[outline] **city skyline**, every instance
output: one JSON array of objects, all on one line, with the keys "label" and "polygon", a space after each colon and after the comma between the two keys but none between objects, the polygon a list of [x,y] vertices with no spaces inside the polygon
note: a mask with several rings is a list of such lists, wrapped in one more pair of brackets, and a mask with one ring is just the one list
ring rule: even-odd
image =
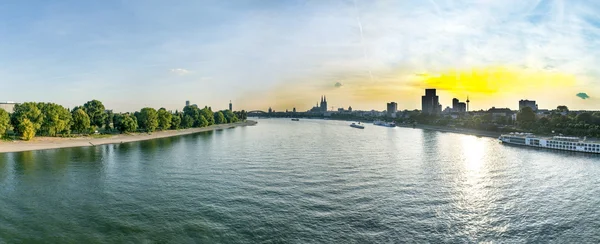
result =
[{"label": "city skyline", "polygon": [[435,87],[445,108],[453,97],[463,99],[468,95],[474,102],[470,110],[488,109],[493,106],[515,108],[514,100],[535,99],[543,108],[553,108],[555,104],[583,110],[598,110],[598,56],[599,18],[595,14],[600,8],[595,1],[504,1],[500,2],[426,1],[417,3],[401,1],[339,1],[321,2],[259,2],[183,1],[178,3],[130,1],[74,2],[22,2],[0,6],[0,18],[5,25],[0,32],[6,38],[0,45],[1,79],[0,100],[53,102],[72,107],[97,98],[116,111],[130,111],[145,107],[164,107],[171,110],[180,109],[183,99],[225,110],[230,99],[240,109],[264,109],[270,106],[279,111],[294,107],[301,111],[310,109],[318,94],[327,94],[334,108],[352,106],[356,109],[383,109],[387,101],[396,101],[401,109],[419,109],[422,89]]}]

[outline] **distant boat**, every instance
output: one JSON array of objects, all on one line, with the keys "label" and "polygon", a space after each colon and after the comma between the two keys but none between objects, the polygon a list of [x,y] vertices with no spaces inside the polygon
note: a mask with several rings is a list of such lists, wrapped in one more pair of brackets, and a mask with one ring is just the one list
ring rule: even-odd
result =
[{"label": "distant boat", "polygon": [[364,125],[359,122],[357,123],[352,123],[350,126],[354,128],[363,129],[365,128]]},{"label": "distant boat", "polygon": [[290,120],[295,121],[299,121],[299,119],[297,118],[293,118]]},{"label": "distant boat", "polygon": [[388,122],[377,120],[378,121],[374,121],[373,124],[376,125],[388,127],[396,127],[396,124],[393,122]]}]

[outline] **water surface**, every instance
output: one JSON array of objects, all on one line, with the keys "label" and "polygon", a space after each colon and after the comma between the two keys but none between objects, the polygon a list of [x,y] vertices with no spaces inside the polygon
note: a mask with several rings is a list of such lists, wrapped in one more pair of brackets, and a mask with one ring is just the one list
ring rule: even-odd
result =
[{"label": "water surface", "polygon": [[600,237],[600,156],[501,145],[495,139],[407,128],[392,128],[369,126],[364,130],[350,128],[347,121],[260,119],[258,125],[148,141],[102,146],[0,154],[0,242],[112,243],[119,242],[222,243],[360,243],[437,242],[520,242],[599,243]]}]

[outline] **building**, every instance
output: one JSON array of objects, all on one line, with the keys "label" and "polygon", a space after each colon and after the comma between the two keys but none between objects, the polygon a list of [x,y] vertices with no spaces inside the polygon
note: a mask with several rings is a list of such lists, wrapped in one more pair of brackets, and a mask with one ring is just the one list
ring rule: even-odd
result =
[{"label": "building", "polygon": [[0,109],[2,109],[10,113],[14,112],[14,108],[17,103],[11,101],[7,101],[5,102],[0,102]]},{"label": "building", "polygon": [[190,102],[188,99],[185,103],[185,106],[190,106]]},{"label": "building", "polygon": [[296,108],[294,107],[292,111],[294,112],[292,113],[296,113]]},{"label": "building", "polygon": [[387,111],[388,115],[391,115],[396,113],[397,111],[397,103],[395,102],[389,102],[391,103],[387,103]]},{"label": "building", "polygon": [[439,114],[441,110],[441,106],[439,102],[439,98],[436,94],[436,89],[426,89],[425,92],[425,96],[422,96],[422,113],[429,114]]},{"label": "building", "polygon": [[349,106],[348,111],[351,112],[352,112],[352,108],[353,107]]},{"label": "building", "polygon": [[233,111],[232,108],[232,103],[230,99],[229,107],[229,111]]},{"label": "building", "polygon": [[273,111],[271,107],[269,107],[268,112],[268,113],[272,113]]},{"label": "building", "polygon": [[488,110],[488,113],[492,114],[493,119],[495,119],[499,117],[511,117],[514,113],[513,111],[508,108],[497,108],[493,107]]},{"label": "building", "polygon": [[321,99],[320,103],[317,103],[317,105],[308,111],[311,112],[320,112],[322,113],[327,112],[327,101],[325,96],[322,96]]},{"label": "building", "polygon": [[452,112],[463,113],[467,111],[467,104],[464,102],[460,102],[459,99],[455,98],[453,98],[452,103]]},{"label": "building", "polygon": [[524,107],[528,107],[532,108],[534,112],[538,110],[538,105],[537,105],[535,100],[520,100],[519,103],[519,110],[523,109]]}]

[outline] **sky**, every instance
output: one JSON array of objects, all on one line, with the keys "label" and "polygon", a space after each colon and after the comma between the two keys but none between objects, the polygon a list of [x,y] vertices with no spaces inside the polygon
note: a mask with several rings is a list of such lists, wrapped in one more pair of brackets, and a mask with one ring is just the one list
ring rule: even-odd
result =
[{"label": "sky", "polygon": [[318,102],[321,95],[326,95],[330,107],[385,110],[386,102],[396,101],[400,109],[418,109],[425,88],[436,88],[443,107],[450,105],[452,98],[471,99],[470,108],[476,110],[497,107],[517,108],[519,99],[535,99],[541,108],[554,108],[561,104],[573,109],[600,109],[600,59],[600,1],[564,0],[539,1],[505,0],[452,1],[448,0],[400,1],[333,0],[282,1],[274,0],[191,1],[115,0],[93,1],[47,1],[25,0],[0,2],[0,101],[26,101],[55,102],[71,108],[93,99],[101,100],[106,107],[121,112],[138,110],[144,107],[181,109],[187,101],[224,110],[231,99],[235,110],[282,110],[296,108],[300,111],[308,110]]}]

